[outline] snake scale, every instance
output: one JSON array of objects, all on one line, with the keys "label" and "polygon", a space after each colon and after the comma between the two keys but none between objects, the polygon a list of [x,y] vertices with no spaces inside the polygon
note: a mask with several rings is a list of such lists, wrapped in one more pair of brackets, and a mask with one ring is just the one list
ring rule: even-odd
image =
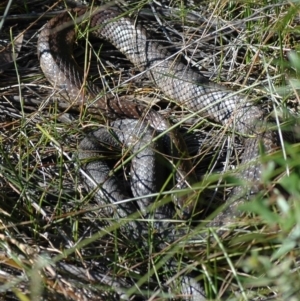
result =
[{"label": "snake scale", "polygon": [[[149,37],[146,30],[137,22],[127,17],[116,7],[109,7],[105,9],[97,8],[90,9],[78,8],[61,14],[51,19],[41,31],[38,42],[38,51],[41,67],[46,77],[52,85],[67,94],[72,104],[79,106],[85,105],[111,119],[126,118],[148,120],[153,128],[163,131],[169,126],[159,114],[141,104],[115,97],[105,97],[101,88],[88,81],[84,81],[84,75],[72,57],[72,49],[76,34],[75,25],[83,32],[89,27],[89,34],[107,40],[125,55],[140,71],[145,73],[164,94],[181,106],[193,113],[193,117],[202,116],[222,125],[231,132],[236,132],[245,137],[244,142],[245,151],[240,162],[247,167],[241,172],[243,178],[253,184],[249,193],[256,193],[258,189],[256,184],[260,178],[261,170],[261,164],[255,161],[259,154],[258,147],[261,142],[264,146],[265,151],[269,152],[276,147],[276,140],[273,133],[267,131],[262,110],[246,98],[206,79],[203,75],[181,60],[180,55],[169,52],[165,47]],[[214,220],[209,225],[216,225],[223,224],[234,217],[238,201],[231,205]],[[242,190],[238,187],[232,191],[233,196],[237,199]],[[96,146],[86,146],[91,141],[87,139],[82,145],[82,149],[92,149]],[[132,208],[121,209],[121,216],[131,213]],[[205,300],[197,293],[193,296],[193,300]],[[113,186],[108,183],[108,190]],[[101,136],[101,132],[95,135]]]}]

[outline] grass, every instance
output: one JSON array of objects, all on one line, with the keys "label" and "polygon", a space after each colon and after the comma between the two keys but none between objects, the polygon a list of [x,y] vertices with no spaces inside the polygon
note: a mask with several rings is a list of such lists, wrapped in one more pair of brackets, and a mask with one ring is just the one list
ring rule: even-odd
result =
[{"label": "grass", "polygon": [[[230,140],[224,128],[205,119],[194,125],[182,124],[190,134],[189,141],[199,136],[203,142],[199,153],[194,155],[194,163],[201,178],[195,189],[203,194],[202,201],[208,205],[199,209],[202,215],[188,221],[176,220],[171,224],[166,221],[158,225],[165,227],[189,228],[191,232],[178,238],[174,243],[167,243],[164,248],[157,248],[151,226],[147,238],[139,240],[118,229],[139,218],[138,213],[118,221],[103,215],[92,194],[85,191],[79,171],[80,164],[73,155],[78,148],[78,143],[86,133],[97,127],[99,117],[84,111],[62,115],[62,103],[53,101],[58,95],[43,77],[36,55],[36,33],[49,17],[43,17],[35,22],[48,8],[31,0],[12,2],[10,15],[18,15],[18,27],[10,27],[17,22],[8,18],[0,35],[9,40],[21,30],[24,34],[23,46],[16,63],[0,75],[2,79],[0,103],[0,228],[0,300],[40,300],[41,296],[47,299],[72,300],[102,300],[116,300],[115,294],[133,296],[135,300],[162,300],[180,295],[181,273],[191,273],[202,284],[209,300],[298,300],[299,266],[299,177],[300,167],[298,158],[299,144],[279,140],[279,148],[271,154],[262,153],[259,159],[264,165],[260,192],[240,207],[244,213],[226,230],[205,227],[206,221],[214,211],[210,202],[214,199],[216,209],[227,199],[232,186],[242,182],[232,170],[238,164],[243,148],[242,142]],[[293,130],[296,139],[298,135],[297,118],[290,116],[290,112],[297,112],[300,62],[299,56],[290,50],[298,51],[298,2],[266,1],[234,1],[221,0],[202,2],[189,7],[177,0],[170,4],[174,10],[167,9],[157,17],[167,24],[165,32],[158,33],[158,39],[169,37],[177,50],[189,45],[182,54],[201,70],[206,77],[249,95],[275,122],[270,125],[284,133]],[[105,83],[121,94],[133,95],[145,101],[159,101],[164,113],[177,122],[188,113],[168,102],[147,79],[137,80],[134,75],[138,72],[123,56],[109,45],[95,42],[95,56],[89,67],[94,80],[101,83],[98,70],[106,75]],[[149,16],[150,8],[140,1],[129,8],[133,13],[142,8],[141,14],[153,28],[158,22]],[[83,40],[75,54],[83,66],[88,65],[89,57],[81,54],[89,43]],[[164,201],[169,202],[174,191],[166,191]],[[98,49],[101,49],[101,65],[98,59]],[[39,15],[29,15],[29,8]],[[28,19],[32,23],[28,29]],[[205,239],[209,233],[211,240]]]}]

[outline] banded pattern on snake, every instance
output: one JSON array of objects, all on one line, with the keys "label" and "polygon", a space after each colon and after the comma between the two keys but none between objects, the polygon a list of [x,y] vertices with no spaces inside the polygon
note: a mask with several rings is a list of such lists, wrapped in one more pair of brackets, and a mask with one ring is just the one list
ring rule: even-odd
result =
[{"label": "banded pattern on snake", "polygon": [[[79,24],[79,29],[83,31],[87,28],[92,28],[90,34],[108,40],[128,58],[140,71],[145,73],[165,95],[193,113],[194,117],[203,116],[223,125],[231,131],[237,132],[245,136],[244,143],[245,151],[242,158],[242,164],[249,165],[242,173],[242,177],[254,183],[260,178],[261,170],[261,164],[252,162],[258,155],[258,146],[261,141],[268,152],[275,148],[276,142],[273,133],[267,131],[262,111],[247,99],[208,80],[188,65],[183,63],[179,55],[170,53],[166,48],[150,38],[144,28],[129,18],[125,17],[118,8],[111,7],[104,10],[100,8],[86,9],[76,9],[62,14],[50,20],[40,33],[38,44],[38,51],[42,70],[49,81],[68,95],[72,103],[78,106],[84,104],[92,110],[99,111],[107,117],[113,119],[120,118],[145,119],[149,121],[151,126],[161,131],[167,130],[169,125],[159,114],[140,104],[114,97],[105,97],[100,89],[91,82],[85,82],[83,74],[72,58],[72,47],[75,37],[74,23]],[[211,225],[224,223],[234,215],[237,201],[229,209],[212,221]],[[233,195],[237,197],[240,192],[240,187],[233,190]],[[193,300],[200,300],[201,293],[193,295]],[[258,188],[254,184],[250,193],[255,193]],[[87,142],[82,143],[83,150]]]}]

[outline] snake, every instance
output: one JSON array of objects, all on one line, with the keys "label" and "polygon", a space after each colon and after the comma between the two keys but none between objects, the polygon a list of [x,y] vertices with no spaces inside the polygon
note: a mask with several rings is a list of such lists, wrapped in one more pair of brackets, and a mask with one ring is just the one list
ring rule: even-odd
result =
[{"label": "snake", "polygon": [[[270,152],[276,148],[277,143],[274,134],[268,130],[263,111],[247,97],[209,80],[196,70],[188,63],[183,61],[179,53],[172,53],[166,47],[150,37],[145,28],[139,23],[124,14],[121,9],[116,6],[107,7],[76,8],[60,14],[53,18],[42,28],[38,40],[38,54],[41,68],[45,76],[52,85],[65,95],[73,106],[85,106],[111,120],[125,119],[146,120],[154,130],[163,131],[169,129],[169,123],[156,111],[143,104],[134,102],[114,95],[107,95],[104,89],[87,80],[73,58],[72,50],[75,39],[77,33],[88,31],[89,35],[106,40],[116,47],[135,66],[154,83],[164,95],[191,113],[190,121],[195,120],[199,117],[208,119],[223,126],[229,133],[238,135],[243,138],[244,150],[241,160],[241,166],[246,166],[241,171],[241,178],[251,183],[251,189],[247,191],[248,195],[257,193],[263,165],[256,160],[259,155],[259,144],[263,145],[266,152]],[[228,204],[227,209],[216,217],[209,225],[213,226],[220,225],[232,220],[237,214],[237,205],[246,198],[240,196],[242,187],[235,187],[231,193],[236,202]],[[84,151],[92,150],[92,156],[99,146],[97,140],[99,136],[106,137],[107,130],[100,130],[86,137],[81,144],[82,159],[87,158]],[[117,135],[119,140],[126,141],[130,135],[122,138],[121,130],[124,125],[138,126],[130,121],[110,124],[115,130],[113,135]],[[97,163],[88,163],[88,170],[97,183],[103,183],[103,179],[99,178],[97,170]],[[133,208],[127,206],[123,208],[119,207],[119,215],[124,216],[132,212]],[[107,189],[109,195],[115,186],[108,181],[102,192]],[[202,293],[194,293],[192,300],[205,300]],[[151,140],[151,132],[140,136],[143,142]],[[152,162],[150,158],[155,155],[147,151],[146,155],[148,162]],[[145,172],[151,179],[157,175],[146,170]],[[142,125],[142,132],[147,132],[146,125]],[[118,191],[118,196],[125,197]],[[109,171],[106,167],[106,176]],[[135,146],[140,149],[141,145]]]}]

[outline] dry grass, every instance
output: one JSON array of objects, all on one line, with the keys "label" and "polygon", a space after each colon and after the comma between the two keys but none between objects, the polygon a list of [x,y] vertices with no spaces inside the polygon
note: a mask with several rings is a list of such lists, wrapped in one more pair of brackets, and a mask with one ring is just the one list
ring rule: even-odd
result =
[{"label": "dry grass", "polygon": [[[236,223],[236,227],[218,237],[216,229],[206,229],[202,220],[187,221],[184,227],[191,227],[198,238],[188,236],[160,251],[154,249],[155,242],[148,237],[147,248],[118,229],[122,221],[107,221],[101,214],[101,210],[82,186],[78,163],[73,155],[77,149],[78,141],[99,123],[97,116],[85,112],[62,114],[67,106],[55,101],[59,96],[44,78],[39,66],[36,54],[36,40],[38,31],[49,17],[49,13],[66,7],[62,1],[57,6],[53,1],[14,0],[0,38],[10,40],[21,32],[24,33],[23,45],[16,62],[1,74],[0,111],[0,218],[1,225],[0,248],[0,299],[7,300],[86,300],[118,300],[118,296],[126,293],[136,300],[167,300],[169,285],[174,296],[180,293],[175,281],[165,285],[171,277],[178,278],[181,271],[192,271],[205,288],[208,299],[235,300],[299,300],[298,248],[299,232],[299,145],[282,144],[280,149],[272,155],[262,155],[261,159],[265,166],[261,193],[242,208],[248,213]],[[206,76],[236,90],[244,91],[277,121],[288,120],[280,129],[294,129],[297,136],[296,119],[289,118],[289,111],[298,111],[298,79],[300,60],[295,54],[288,60],[291,50],[298,50],[298,6],[297,2],[267,1],[220,1],[196,1],[186,6],[181,1],[172,1],[169,8],[156,6],[159,20],[165,25],[165,31],[157,32],[158,19],[151,16],[149,7],[143,2],[131,4],[133,13],[140,9],[140,14],[159,39],[171,39],[174,50],[182,49],[182,55],[191,61]],[[190,141],[200,136],[203,143],[195,156],[195,165],[201,178],[199,190],[209,186],[217,203],[225,201],[230,190],[232,171],[243,149],[239,141],[232,143],[219,125],[203,120],[195,125],[183,125],[191,132]],[[133,95],[143,101],[156,100],[175,123],[187,113],[173,104],[169,105],[147,78],[138,79],[134,76],[138,71],[116,50],[96,40],[94,44],[96,55],[92,60],[91,73],[96,82],[100,82],[99,69],[110,87],[118,90],[121,95]],[[173,256],[181,265],[177,274],[167,265]],[[76,52],[79,62],[84,62],[83,51],[86,45],[84,38]],[[202,218],[213,210],[208,199],[206,208],[202,208]],[[209,231],[213,240],[200,239],[199,235]],[[101,47],[101,65],[96,58]],[[3,13],[6,6],[2,4],[0,8]]]}]

